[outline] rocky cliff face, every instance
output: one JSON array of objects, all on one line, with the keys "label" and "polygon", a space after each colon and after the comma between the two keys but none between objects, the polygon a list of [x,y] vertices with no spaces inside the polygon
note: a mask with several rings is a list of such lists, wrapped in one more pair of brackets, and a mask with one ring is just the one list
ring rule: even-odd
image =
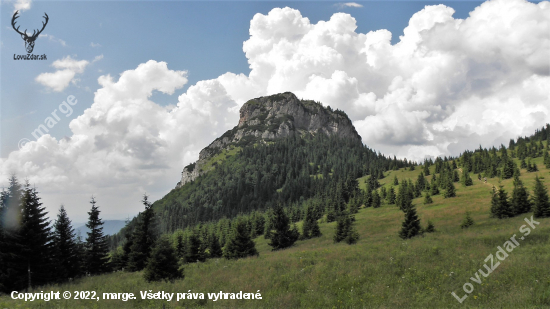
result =
[{"label": "rocky cliff face", "polygon": [[253,143],[287,137],[296,134],[323,134],[356,140],[361,143],[361,138],[356,131],[350,120],[344,112],[323,107],[320,103],[308,100],[300,100],[291,92],[284,93],[250,100],[243,105],[240,110],[240,119],[238,125],[215,140],[200,152],[198,161],[184,168],[181,180],[176,187],[182,186],[186,183],[192,181],[202,174],[207,172],[201,168],[211,157],[232,145],[243,146]]}]

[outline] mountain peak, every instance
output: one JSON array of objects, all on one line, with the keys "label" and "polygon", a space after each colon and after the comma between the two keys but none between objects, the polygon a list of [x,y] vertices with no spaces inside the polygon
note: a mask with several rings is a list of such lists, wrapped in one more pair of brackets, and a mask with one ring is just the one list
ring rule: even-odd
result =
[{"label": "mountain peak", "polygon": [[182,173],[182,180],[176,185],[179,187],[207,172],[201,168],[209,159],[218,153],[233,146],[239,146],[243,147],[252,144],[286,137],[298,134],[302,135],[307,134],[315,135],[320,133],[330,136],[336,136],[355,140],[360,143],[361,139],[348,116],[342,111],[338,110],[334,111],[329,107],[324,107],[321,103],[310,100],[299,100],[291,91],[273,95],[251,99],[241,106],[239,124],[232,129],[226,132],[201,151],[197,162],[185,167]]}]

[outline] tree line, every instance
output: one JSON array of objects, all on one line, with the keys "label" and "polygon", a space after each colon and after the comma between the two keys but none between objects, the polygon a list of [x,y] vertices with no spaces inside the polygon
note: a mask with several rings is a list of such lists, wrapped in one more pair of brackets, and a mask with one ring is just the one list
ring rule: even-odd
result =
[{"label": "tree line", "polygon": [[247,146],[221,163],[216,165],[214,169],[192,182],[172,191],[153,205],[161,219],[160,231],[165,232],[172,232],[203,222],[216,221],[223,218],[231,218],[254,211],[262,211],[273,207],[277,204],[282,204],[286,207],[298,202],[322,195],[322,193],[333,188],[335,183],[344,182],[348,179],[354,179],[367,175],[373,175],[379,179],[383,178],[383,172],[395,168],[407,167],[417,163],[386,157],[370,149],[358,141],[319,134],[315,136],[295,136]]},{"label": "tree line", "polygon": [[77,237],[65,208],[61,205],[56,219],[53,223],[49,220],[48,215],[41,203],[38,191],[27,182],[20,184],[16,177],[12,176],[9,180],[8,188],[3,190],[0,194],[0,292],[7,292],[53,283],[61,283],[88,274],[96,274],[108,271],[108,246],[107,239],[102,230],[103,221],[99,218],[100,211],[93,196],[90,202],[92,206],[88,214],[90,219],[86,225],[90,230],[85,240]]}]

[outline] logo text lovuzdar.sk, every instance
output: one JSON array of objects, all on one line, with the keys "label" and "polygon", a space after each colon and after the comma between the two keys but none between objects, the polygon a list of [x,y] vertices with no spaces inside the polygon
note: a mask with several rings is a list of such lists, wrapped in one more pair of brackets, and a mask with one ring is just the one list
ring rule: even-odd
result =
[{"label": "logo text lovuzdar.sk", "polygon": [[13,28],[21,37],[25,43],[25,48],[28,54],[26,55],[18,55],[14,54],[14,60],[47,60],[47,56],[45,54],[41,55],[36,55],[32,54],[35,45],[35,41],[42,32],[48,23],[49,19],[48,15],[45,12],[43,17],[46,21],[41,23],[43,23],[42,29],[38,30],[34,30],[32,35],[27,34],[27,30],[22,32],[19,30],[20,26],[16,26],[16,19],[20,17],[18,14],[18,10],[13,15],[11,23]]}]

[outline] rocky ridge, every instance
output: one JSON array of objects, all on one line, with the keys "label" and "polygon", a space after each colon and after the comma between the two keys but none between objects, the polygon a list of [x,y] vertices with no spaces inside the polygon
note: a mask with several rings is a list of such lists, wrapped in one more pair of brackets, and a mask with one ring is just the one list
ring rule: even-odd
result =
[{"label": "rocky ridge", "polygon": [[245,146],[252,143],[264,142],[270,140],[287,137],[296,134],[302,135],[307,133],[315,135],[321,133],[330,136],[336,136],[343,138],[354,139],[361,143],[361,138],[355,129],[351,121],[345,113],[338,110],[334,111],[329,107],[324,107],[319,103],[309,100],[300,100],[292,93],[287,92],[279,94],[256,98],[248,101],[240,108],[240,119],[238,125],[223,134],[200,152],[198,161],[185,167],[182,172],[182,176],[175,188],[178,188],[209,171],[201,169],[205,163],[215,155],[232,146]]}]

